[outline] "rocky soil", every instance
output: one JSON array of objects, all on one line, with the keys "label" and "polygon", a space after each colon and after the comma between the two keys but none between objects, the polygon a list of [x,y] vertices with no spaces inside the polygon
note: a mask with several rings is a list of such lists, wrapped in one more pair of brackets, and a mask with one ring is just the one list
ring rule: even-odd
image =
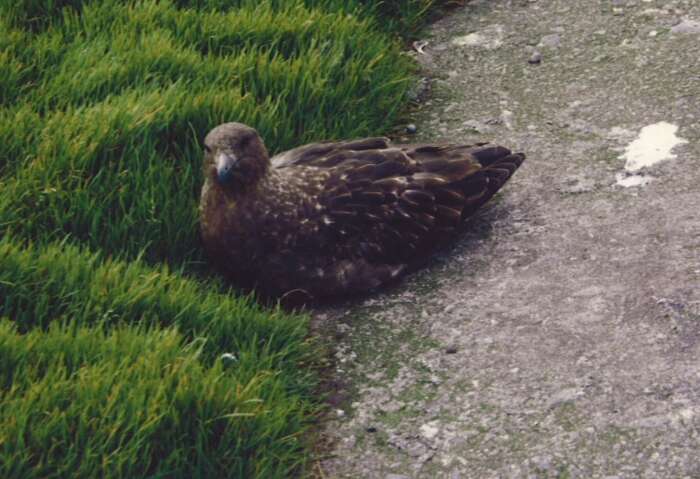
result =
[{"label": "rocky soil", "polygon": [[432,26],[426,34],[427,45],[414,55],[424,66],[434,91],[415,115],[418,141],[470,142],[492,140],[527,153],[528,159],[500,195],[470,223],[456,245],[398,286],[358,302],[315,312],[316,322],[335,343],[336,375],[340,384],[325,431],[332,445],[329,457],[318,464],[321,476],[329,478],[662,478],[700,478],[700,110],[700,3],[696,0],[489,0],[473,1]]}]

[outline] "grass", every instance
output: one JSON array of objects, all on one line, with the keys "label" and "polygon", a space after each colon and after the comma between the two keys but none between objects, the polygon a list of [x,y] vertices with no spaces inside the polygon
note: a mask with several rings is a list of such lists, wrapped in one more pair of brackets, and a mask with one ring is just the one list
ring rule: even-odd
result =
[{"label": "grass", "polygon": [[[310,394],[316,384],[313,365],[317,351],[307,337],[307,318],[259,308],[251,300],[226,294],[170,271],[166,266],[155,268],[133,261],[102,260],[99,254],[89,254],[69,245],[52,245],[45,248],[20,247],[5,239],[0,242],[0,297],[4,298],[3,314],[14,319],[0,324],[0,477],[145,477],[165,475],[171,477],[287,477],[302,461],[300,435],[305,430],[315,406]],[[237,359],[225,370],[220,357],[223,352],[232,353]]]},{"label": "grass", "polygon": [[[258,128],[273,152],[313,140],[376,134],[394,125],[406,100],[413,66],[401,50],[401,38],[411,38],[434,6],[432,0],[0,0],[0,318],[0,478],[100,477],[287,477],[304,473],[310,460],[309,429],[322,402],[315,394],[323,354],[308,336],[308,317],[263,308],[207,274],[197,232],[197,202],[201,181],[201,139],[212,126],[225,121],[241,121]],[[236,356],[224,364],[223,353]]]}]

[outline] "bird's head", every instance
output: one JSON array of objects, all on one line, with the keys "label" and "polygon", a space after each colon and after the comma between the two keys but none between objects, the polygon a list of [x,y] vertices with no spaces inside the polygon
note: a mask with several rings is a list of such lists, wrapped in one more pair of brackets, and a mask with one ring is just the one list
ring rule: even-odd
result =
[{"label": "bird's head", "polygon": [[260,136],[255,129],[239,123],[225,123],[216,127],[209,132],[204,140],[205,158],[205,175],[225,189],[234,192],[244,190],[253,186],[265,175],[270,165],[269,155]]}]

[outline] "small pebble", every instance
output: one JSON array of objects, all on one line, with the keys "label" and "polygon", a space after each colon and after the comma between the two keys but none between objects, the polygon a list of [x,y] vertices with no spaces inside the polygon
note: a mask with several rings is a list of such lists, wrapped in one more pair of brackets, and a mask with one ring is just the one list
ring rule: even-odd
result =
[{"label": "small pebble", "polygon": [[528,60],[528,63],[533,64],[540,64],[542,60],[542,54],[538,51],[534,51]]},{"label": "small pebble", "polygon": [[406,132],[409,134],[415,134],[417,131],[417,126],[414,124],[408,124],[406,127]]}]

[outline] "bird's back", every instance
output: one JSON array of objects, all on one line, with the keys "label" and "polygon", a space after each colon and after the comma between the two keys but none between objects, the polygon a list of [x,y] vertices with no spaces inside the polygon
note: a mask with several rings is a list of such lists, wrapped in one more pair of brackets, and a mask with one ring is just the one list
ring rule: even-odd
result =
[{"label": "bird's back", "polygon": [[280,188],[289,187],[290,179],[296,178],[291,188],[309,186],[308,203],[302,210],[302,217],[296,218],[298,237],[293,242],[295,246],[271,258],[277,268],[276,277],[263,279],[264,287],[273,294],[281,294],[294,285],[314,297],[354,293],[373,289],[395,278],[413,265],[422,263],[438,245],[454,233],[461,223],[492,197],[505,183],[525,159],[522,153],[513,154],[507,148],[489,144],[439,146],[435,145],[393,145],[384,137],[343,142],[310,144],[278,155],[271,160],[274,174],[280,179]]}]

